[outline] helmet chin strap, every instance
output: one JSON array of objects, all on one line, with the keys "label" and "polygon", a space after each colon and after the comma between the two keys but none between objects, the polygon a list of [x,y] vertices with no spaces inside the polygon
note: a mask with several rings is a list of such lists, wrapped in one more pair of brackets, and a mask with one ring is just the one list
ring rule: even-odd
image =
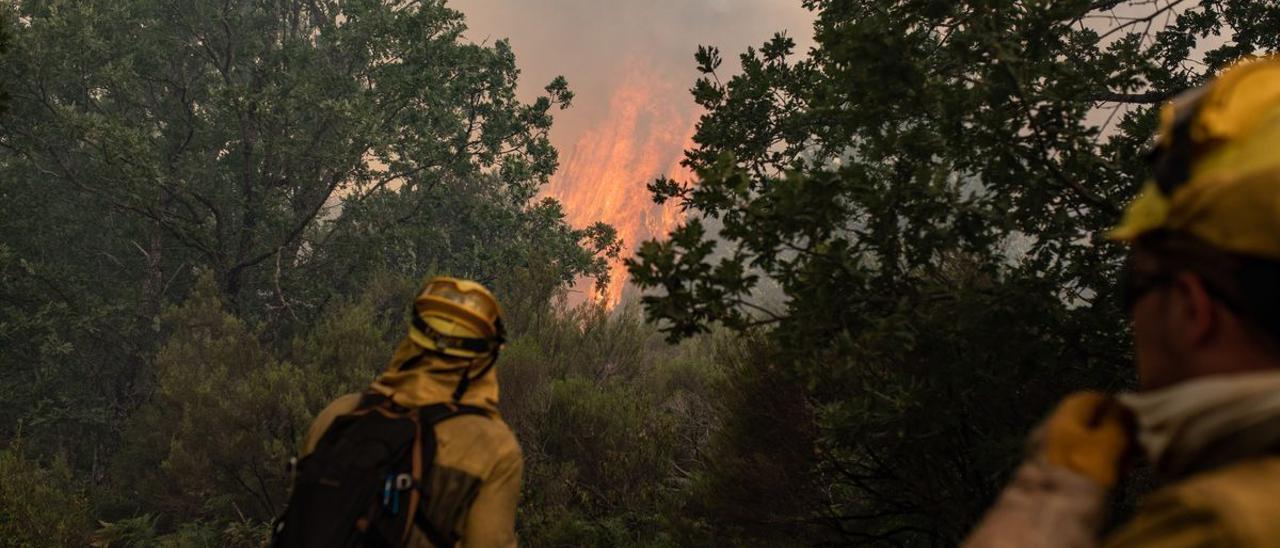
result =
[{"label": "helmet chin strap", "polygon": [[[459,368],[460,379],[452,397],[455,403],[459,402],[473,380],[481,378],[495,366],[501,348],[506,341],[506,330],[500,317],[495,322],[496,334],[490,338],[448,337],[436,331],[411,307],[410,311],[411,323],[415,329],[433,340],[439,348],[448,346],[477,352],[487,351],[489,355],[488,363],[474,375],[468,374],[475,361]],[[443,352],[425,349],[401,366],[401,370],[406,370],[416,365],[428,352],[446,356]]]},{"label": "helmet chin strap", "polygon": [[489,361],[475,376],[468,375],[469,368],[463,368],[461,372],[462,377],[453,395],[453,399],[455,403],[459,402],[473,379],[477,379],[481,378],[489,372],[495,365],[502,347],[506,341],[506,335],[505,326],[499,317],[495,322],[496,334],[493,340],[493,345]]}]

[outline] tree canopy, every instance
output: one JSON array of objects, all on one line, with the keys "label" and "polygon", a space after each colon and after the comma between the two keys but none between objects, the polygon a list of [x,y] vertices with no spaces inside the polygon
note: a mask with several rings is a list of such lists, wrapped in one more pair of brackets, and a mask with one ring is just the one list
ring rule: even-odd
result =
[{"label": "tree canopy", "polygon": [[1158,105],[1242,55],[1280,50],[1280,5],[1265,0],[804,0],[815,16],[813,47],[803,52],[783,33],[739,54],[741,70],[729,74],[715,46],[698,47],[690,99],[705,111],[685,160],[694,179],[652,181],[654,199],[683,206],[687,221],[667,237],[644,243],[628,264],[644,307],[567,306],[566,289],[583,275],[604,281],[621,247],[611,226],[569,226],[560,204],[539,194],[558,163],[547,132],[573,97],[564,78],[553,78],[529,101],[515,93],[521,75],[510,43],[468,40],[464,17],[443,0],[15,0],[0,8],[0,246],[0,536],[21,545],[261,546],[286,494],[285,462],[314,414],[337,395],[359,389],[381,370],[404,330],[406,304],[426,275],[446,273],[487,283],[503,304],[512,339],[499,364],[503,413],[525,451],[526,483],[518,520],[522,542],[534,546],[815,545],[954,545],[983,513],[1018,460],[1028,428],[1063,393],[1084,388],[1123,389],[1132,385],[1126,326],[1113,283],[1123,250],[1101,236],[1142,183]]},{"label": "tree canopy", "polygon": [[[814,527],[844,541],[943,544],[956,542],[990,502],[1030,422],[1066,391],[1089,387],[1118,389],[1131,383],[1125,325],[1112,284],[1122,250],[1102,236],[1141,185],[1158,105],[1243,55],[1277,50],[1280,9],[1274,3],[1242,1],[969,1],[955,2],[807,0],[817,16],[814,49],[798,56],[793,39],[781,34],[741,55],[742,73],[722,80],[720,51],[700,47],[693,97],[706,110],[684,163],[698,174],[695,181],[656,180],[651,186],[656,201],[676,200],[692,217],[666,240],[645,242],[629,267],[638,285],[653,290],[643,301],[673,341],[721,324],[744,331],[767,329],[770,350],[757,372],[799,389],[810,403],[820,430],[804,488],[822,492],[783,522]],[[767,280],[781,288],[782,306],[764,306],[760,290]],[[757,507],[753,519],[766,519],[766,507]]]},{"label": "tree canopy", "polygon": [[10,43],[0,73],[11,99],[0,128],[0,337],[5,436],[22,434],[69,450],[73,462],[106,473],[101,459],[119,442],[124,419],[151,397],[163,310],[187,299],[201,275],[210,276],[220,298],[241,318],[283,339],[322,318],[332,304],[358,295],[381,274],[417,278],[440,271],[475,278],[547,307],[555,291],[579,276],[607,277],[604,259],[617,250],[613,231],[603,224],[579,230],[567,225],[559,205],[536,195],[558,164],[548,138],[554,110],[567,107],[573,97],[563,78],[555,78],[535,100],[523,103],[514,95],[519,73],[509,43],[476,44],[465,39],[463,16],[441,2],[142,1],[12,2],[0,7]]}]

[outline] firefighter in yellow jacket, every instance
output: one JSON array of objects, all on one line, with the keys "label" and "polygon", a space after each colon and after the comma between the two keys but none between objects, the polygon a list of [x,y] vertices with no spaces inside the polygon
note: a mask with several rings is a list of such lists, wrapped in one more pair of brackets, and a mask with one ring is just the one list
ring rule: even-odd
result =
[{"label": "firefighter in yellow jacket", "polygon": [[[438,423],[435,428],[437,447],[428,482],[427,517],[438,531],[451,532],[461,547],[505,547],[517,545],[514,523],[523,470],[522,453],[511,430],[497,411],[499,392],[494,365],[502,334],[500,305],[488,290],[476,282],[445,277],[431,278],[415,299],[408,334],[398,345],[387,369],[372,384],[368,393],[381,394],[403,408],[416,409],[440,403],[462,405],[480,409],[485,414],[463,414]],[[310,454],[336,417],[355,411],[364,394],[348,394],[331,403],[314,420],[305,438],[302,456]],[[432,546],[427,534],[415,527],[409,534],[407,546]]]},{"label": "firefighter in yellow jacket", "polygon": [[[1121,287],[1132,324],[1140,392],[1113,396],[1087,392],[1067,397],[1032,436],[1027,460],[966,544],[973,547],[1135,546],[1280,546],[1280,57],[1238,62],[1202,88],[1181,95],[1164,108],[1152,164],[1153,177],[1110,237],[1132,246]],[[1165,485],[1144,499],[1131,520],[1103,539],[1098,536],[1110,490],[1124,473],[1123,464],[1133,445],[1142,450]]]}]

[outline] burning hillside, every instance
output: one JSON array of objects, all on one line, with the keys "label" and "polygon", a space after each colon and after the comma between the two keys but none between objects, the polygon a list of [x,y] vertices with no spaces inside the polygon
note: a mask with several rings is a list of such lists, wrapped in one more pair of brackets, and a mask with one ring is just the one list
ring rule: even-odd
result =
[{"label": "burning hillside", "polygon": [[[607,112],[598,122],[581,133],[576,142],[561,146],[562,168],[548,186],[548,193],[563,203],[570,223],[579,227],[601,220],[616,227],[624,244],[623,256],[630,256],[641,241],[664,235],[681,220],[677,205],[655,205],[646,187],[647,183],[662,175],[683,179],[688,176],[679,164],[684,148],[690,145],[696,116],[688,102],[672,101],[685,95],[679,86],[665,79],[645,63],[632,59],[612,92]],[[612,283],[604,297],[606,306],[612,307],[620,301],[627,278],[625,266],[619,260],[611,266]]]}]

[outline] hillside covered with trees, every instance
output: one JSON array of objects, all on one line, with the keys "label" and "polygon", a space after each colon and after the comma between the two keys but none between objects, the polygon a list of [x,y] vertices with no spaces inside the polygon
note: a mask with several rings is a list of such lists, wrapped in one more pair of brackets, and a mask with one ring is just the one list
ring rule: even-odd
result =
[{"label": "hillside covered with trees", "polygon": [[[1100,237],[1139,188],[1159,104],[1245,54],[1280,51],[1280,5],[1267,0],[872,1],[803,0],[816,17],[811,51],[780,34],[745,52],[690,51],[702,77],[688,85],[704,113],[685,161],[697,179],[653,181],[653,197],[685,207],[686,224],[627,258],[609,225],[569,226],[559,204],[539,193],[559,164],[548,136],[555,114],[573,103],[569,82],[556,77],[530,102],[517,98],[518,62],[508,42],[467,41],[463,15],[441,0],[16,0],[0,3],[0,514],[0,544],[18,546],[261,546],[287,495],[286,467],[312,417],[335,396],[362,388],[381,370],[405,328],[407,303],[426,275],[445,274],[481,280],[503,301],[512,338],[499,363],[503,413],[524,447],[527,474],[517,527],[530,546],[954,545],[978,519],[1017,462],[1025,433],[1060,395],[1083,388],[1123,389],[1133,382],[1126,328],[1113,285],[1122,250]],[[613,308],[568,305],[568,289],[583,276],[606,285],[615,260],[626,260],[643,299]],[[740,73],[720,68],[726,54],[741,57]]]}]

